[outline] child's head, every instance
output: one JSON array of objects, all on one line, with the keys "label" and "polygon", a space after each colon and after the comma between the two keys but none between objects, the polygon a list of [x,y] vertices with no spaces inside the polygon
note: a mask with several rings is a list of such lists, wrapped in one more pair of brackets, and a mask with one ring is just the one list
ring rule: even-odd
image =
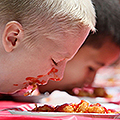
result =
[{"label": "child's head", "polygon": [[[92,46],[96,48],[100,48],[106,41],[103,40],[100,40],[107,36],[111,36],[113,38],[109,40],[109,38],[107,41],[111,41],[112,42],[118,46],[120,46],[120,7],[119,0],[102,0],[102,2],[98,0],[92,0],[95,7],[96,15],[96,20],[97,24],[96,25],[96,29],[97,29],[95,34],[93,35],[90,34],[93,40],[92,41],[90,40],[85,41],[83,45],[85,44],[86,45]],[[98,34],[100,39],[96,40]]]},{"label": "child's head", "polygon": [[116,61],[118,59],[120,51],[120,5],[119,5],[117,0],[102,0],[102,2],[99,0],[93,0],[93,2],[95,5],[96,14],[97,18],[97,22],[96,26],[97,32],[94,34],[90,34],[87,39],[79,50],[77,54],[75,55],[73,59],[68,62],[66,67],[63,79],[59,82],[54,83],[54,81],[49,81],[49,83],[48,84],[44,86],[40,86],[40,91],[47,91],[45,90],[51,91],[55,89],[60,89],[62,90],[71,89],[75,87],[81,87],[85,85],[86,84],[92,84],[93,81],[95,76],[98,69],[106,65],[109,65]]},{"label": "child's head", "polygon": [[[0,2],[0,23],[1,27],[0,32],[0,57],[1,55],[0,62],[0,92],[12,92],[25,86],[26,82],[26,78],[33,77],[38,80],[39,83],[45,84],[50,78],[55,80],[57,78],[58,80],[62,78],[64,69],[67,61],[73,57],[89,33],[90,30],[93,31],[95,30],[94,25],[95,27],[95,13],[94,8],[90,0],[68,0],[52,0],[4,0]],[[37,76],[43,76],[39,80]]]},{"label": "child's head", "polygon": [[92,6],[92,4],[90,0],[83,0],[85,1],[79,0],[70,0],[69,2],[66,0],[20,0],[19,1],[15,0],[5,0],[1,2],[0,3],[0,21],[1,25],[5,26],[8,22],[12,21],[16,21],[20,23],[21,24],[23,28],[25,33],[24,34],[26,39],[28,39],[28,36],[30,41],[35,41],[38,36],[43,35],[47,36],[47,37],[55,34],[60,34],[69,30],[70,31],[74,32],[76,29],[76,33],[77,32],[81,30],[80,28],[82,28],[82,30],[85,25],[90,28],[88,29],[94,30],[95,20],[94,16],[95,16],[94,10]]}]

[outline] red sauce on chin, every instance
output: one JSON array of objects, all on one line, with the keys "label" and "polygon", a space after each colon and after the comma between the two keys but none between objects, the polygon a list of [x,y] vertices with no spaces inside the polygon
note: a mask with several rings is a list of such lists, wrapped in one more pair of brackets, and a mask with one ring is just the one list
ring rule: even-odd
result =
[{"label": "red sauce on chin", "polygon": [[[23,84],[33,86],[33,87],[30,93],[28,92],[24,95],[26,96],[30,94],[37,88],[37,84],[39,84],[43,85],[47,82],[44,80],[38,80],[41,78],[47,75],[39,75],[36,77],[27,77],[26,80],[28,82],[24,82]],[[48,75],[52,74],[55,75],[51,78],[50,79],[50,80],[59,81],[60,81],[60,77],[59,79],[58,77],[55,73],[59,72],[58,71],[58,69],[54,68],[53,68],[46,74]]]}]

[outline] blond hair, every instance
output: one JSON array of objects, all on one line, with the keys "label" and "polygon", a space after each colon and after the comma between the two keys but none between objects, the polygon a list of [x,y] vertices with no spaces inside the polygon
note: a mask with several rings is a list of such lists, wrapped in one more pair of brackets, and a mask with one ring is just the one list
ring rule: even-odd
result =
[{"label": "blond hair", "polygon": [[[25,34],[31,35],[32,33],[38,33],[35,31],[41,31],[41,34],[45,33],[47,31],[48,33],[53,32],[60,32],[61,30],[70,29],[83,28],[81,27],[85,26],[91,29],[89,30],[95,31],[95,11],[92,3],[91,0],[0,0],[0,23],[3,24],[7,24],[7,22],[12,21],[18,21],[23,27],[25,31],[29,31],[29,32]],[[37,35],[33,34],[35,35],[33,37]]]}]

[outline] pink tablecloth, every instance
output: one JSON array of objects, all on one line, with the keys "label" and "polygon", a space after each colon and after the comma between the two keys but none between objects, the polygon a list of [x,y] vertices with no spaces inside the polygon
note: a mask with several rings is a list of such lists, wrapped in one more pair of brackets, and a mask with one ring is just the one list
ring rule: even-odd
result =
[{"label": "pink tablecloth", "polygon": [[[28,115],[30,116],[26,115],[13,115],[7,111],[1,111],[0,114],[0,120],[14,120],[12,119],[19,120],[110,120],[112,119],[97,118],[84,117],[80,116],[66,116],[62,117],[64,116],[60,117],[46,117],[36,116],[32,116]],[[25,104],[30,104],[28,103],[15,102],[11,101],[0,101],[0,111],[2,109],[14,107],[19,106]],[[117,118],[116,120],[118,120]]]}]

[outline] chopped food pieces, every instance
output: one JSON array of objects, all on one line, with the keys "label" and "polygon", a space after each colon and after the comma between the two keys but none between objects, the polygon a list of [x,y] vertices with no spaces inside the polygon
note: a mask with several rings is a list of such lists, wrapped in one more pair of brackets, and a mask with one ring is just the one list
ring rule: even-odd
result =
[{"label": "chopped food pieces", "polygon": [[46,105],[46,104],[42,106],[37,107],[37,104],[35,104],[36,107],[31,111],[40,112],[38,111],[43,112],[54,112],[54,107],[49,105]]},{"label": "chopped food pieces", "polygon": [[37,112],[61,112],[76,113],[93,113],[108,114],[113,113],[115,114],[120,113],[116,111],[111,109],[108,109],[104,107],[100,104],[99,103],[91,104],[90,104],[84,100],[80,100],[82,101],[78,104],[74,103],[65,103],[61,105],[54,106],[46,105],[47,104],[37,107],[36,103],[35,105],[36,107],[30,111]]}]

